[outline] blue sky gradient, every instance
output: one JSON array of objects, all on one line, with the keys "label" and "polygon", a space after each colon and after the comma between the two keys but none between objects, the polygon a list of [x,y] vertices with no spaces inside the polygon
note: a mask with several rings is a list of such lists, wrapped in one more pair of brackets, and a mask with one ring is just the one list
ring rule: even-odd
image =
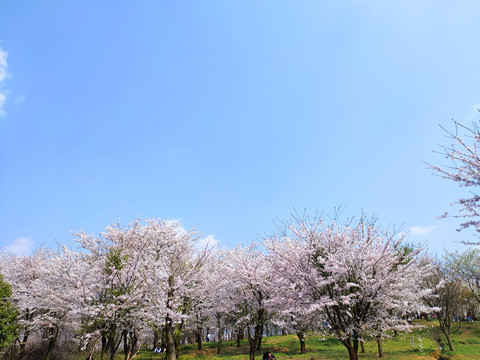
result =
[{"label": "blue sky gradient", "polygon": [[466,190],[432,175],[423,161],[444,164],[445,160],[431,151],[446,140],[437,123],[449,126],[451,117],[466,123],[480,118],[474,107],[480,103],[479,2],[475,1],[229,1],[41,1],[0,0],[0,48],[7,54],[8,74],[0,83],[0,92],[6,98],[0,119],[0,248],[23,242],[28,249],[72,241],[72,229],[97,234],[118,218],[124,226],[139,216],[174,219],[229,248],[271,232],[273,218],[287,218],[294,209],[332,213],[334,208],[343,205],[345,216],[376,212],[382,223],[412,228],[410,241],[427,242],[433,252],[464,247],[456,242],[471,239],[471,233],[454,231],[460,222],[454,219],[436,220]]}]

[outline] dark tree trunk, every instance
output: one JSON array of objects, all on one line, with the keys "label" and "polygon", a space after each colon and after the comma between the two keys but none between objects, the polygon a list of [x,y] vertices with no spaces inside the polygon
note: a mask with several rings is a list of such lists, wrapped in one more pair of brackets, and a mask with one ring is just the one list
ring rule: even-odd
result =
[{"label": "dark tree trunk", "polygon": [[59,326],[54,326],[49,329],[49,333],[50,333],[48,346],[47,353],[46,352],[45,360],[49,360],[52,351],[55,346],[57,339],[59,330]]},{"label": "dark tree trunk", "polygon": [[172,324],[172,322],[168,316],[166,319],[165,333],[166,337],[166,345],[167,349],[166,354],[166,360],[176,360],[177,358],[177,354],[175,341],[173,332],[174,330]]},{"label": "dark tree trunk", "polygon": [[223,328],[221,325],[221,321],[220,317],[217,317],[218,338],[217,345],[217,354],[219,354],[221,353],[221,349],[223,338]]},{"label": "dark tree trunk", "polygon": [[217,354],[219,354],[221,353],[221,349],[223,340],[223,329],[219,329],[218,331],[218,335],[217,350]]},{"label": "dark tree trunk", "polygon": [[377,336],[376,341],[377,341],[378,355],[379,358],[383,358],[383,353],[382,340],[380,336]]},{"label": "dark tree trunk", "polygon": [[[165,331],[167,351],[166,352],[166,360],[177,360],[177,353],[175,337],[173,323],[169,316],[166,317]],[[171,301],[173,301],[174,291],[174,278],[171,274],[168,279],[169,290],[167,296],[167,310],[171,310]]]},{"label": "dark tree trunk", "polygon": [[451,340],[450,332],[451,330],[451,317],[449,314],[444,318],[439,317],[439,325],[441,330],[445,336],[449,347],[450,351],[455,351],[453,344]]},{"label": "dark tree trunk", "polygon": [[249,345],[249,360],[255,360],[255,353],[258,343],[259,340],[258,337],[259,332],[257,331],[257,327],[255,327],[254,332],[254,333],[252,336],[251,329],[252,328],[248,328],[247,330]]},{"label": "dark tree trunk", "polygon": [[250,339],[249,337],[249,360],[255,360],[255,353],[257,344],[255,340],[256,339]]},{"label": "dark tree trunk", "polygon": [[256,329],[256,333],[255,335],[257,339],[256,351],[257,350],[261,350],[262,341],[263,337],[263,324],[261,325],[257,325],[255,331]]},{"label": "dark tree trunk", "polygon": [[[118,347],[116,343],[116,325],[113,325],[108,336],[108,344],[110,356],[110,360],[115,360],[115,354]],[[120,340],[121,342],[121,337]],[[119,343],[118,346],[120,343],[119,341]]]},{"label": "dark tree trunk", "polygon": [[128,332],[124,330],[122,334],[123,342],[124,360],[128,360],[129,356],[130,348],[129,350],[128,337]]},{"label": "dark tree trunk", "polygon": [[154,332],[153,343],[153,348],[154,350],[157,346],[159,342],[159,333],[157,329],[155,328],[153,328]]},{"label": "dark tree trunk", "polygon": [[353,345],[353,347],[351,342],[350,335],[347,339],[343,340],[341,340],[342,344],[347,348],[349,355],[349,359],[352,360],[358,360],[358,340],[357,343],[357,347],[355,347],[355,340]]},{"label": "dark tree trunk", "polygon": [[238,329],[237,332],[237,339],[236,346],[239,347],[241,346],[241,340],[243,340],[243,329]]},{"label": "dark tree trunk", "polygon": [[196,333],[195,334],[197,344],[197,348],[198,350],[202,350],[202,329],[197,329]]},{"label": "dark tree trunk", "polygon": [[105,356],[107,348],[107,340],[106,336],[102,333],[101,340],[101,351],[100,360],[105,360]]},{"label": "dark tree trunk", "polygon": [[447,337],[446,335],[448,345],[451,352],[452,350],[452,352],[455,351],[453,344],[451,340],[450,333]]},{"label": "dark tree trunk", "polygon": [[125,331],[123,332],[124,352],[124,359],[127,360],[131,360],[134,356],[136,351],[138,338],[137,340],[137,338],[135,332],[131,331]]},{"label": "dark tree trunk", "polygon": [[351,348],[348,348],[349,355],[349,359],[352,360],[358,360],[358,355],[354,348],[353,347],[349,347]]},{"label": "dark tree trunk", "polygon": [[182,322],[178,327],[174,328],[174,333],[173,331],[174,337],[175,349],[176,353],[176,357],[178,360],[179,356],[179,352],[181,343],[181,337],[184,326],[183,320]]},{"label": "dark tree trunk", "polygon": [[356,354],[357,353],[358,353],[359,344],[360,340],[359,342],[358,338],[355,338],[353,341],[353,346]]},{"label": "dark tree trunk", "polygon": [[305,333],[302,331],[298,332],[297,333],[297,337],[299,338],[300,344],[300,352],[301,354],[305,354],[306,349],[305,346]]}]

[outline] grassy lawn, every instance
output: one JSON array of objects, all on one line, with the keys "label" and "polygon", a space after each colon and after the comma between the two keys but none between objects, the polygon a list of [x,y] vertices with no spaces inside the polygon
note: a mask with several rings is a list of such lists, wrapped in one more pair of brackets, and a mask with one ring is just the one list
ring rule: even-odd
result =
[{"label": "grassy lawn", "polygon": [[[409,334],[400,333],[395,337],[384,342],[383,347],[385,360],[446,359],[458,360],[463,359],[480,359],[480,322],[472,323],[461,323],[460,327],[452,336],[456,352],[449,352],[445,339],[438,328],[438,322],[432,321],[420,323],[426,327]],[[267,350],[272,352],[278,360],[286,359],[303,360],[340,359],[348,359],[348,354],[345,348],[338,340],[331,338],[323,339],[313,334],[307,338],[306,345],[307,353],[301,356],[299,352],[300,346],[297,337],[293,335],[281,336],[264,338],[262,350],[257,352],[256,358],[261,359],[262,353]],[[202,350],[197,350],[195,345],[182,346],[180,350],[180,360],[202,359],[207,360],[222,360],[226,359],[239,360],[248,360],[248,343],[246,339],[238,349],[233,342],[225,342],[222,354],[216,355],[216,343],[205,343]],[[365,345],[365,354],[359,353],[359,359],[377,359],[377,343],[373,340],[366,340]],[[143,360],[165,360],[165,355],[154,354],[150,351],[143,351],[134,359]],[[119,360],[124,358],[119,356]]]}]

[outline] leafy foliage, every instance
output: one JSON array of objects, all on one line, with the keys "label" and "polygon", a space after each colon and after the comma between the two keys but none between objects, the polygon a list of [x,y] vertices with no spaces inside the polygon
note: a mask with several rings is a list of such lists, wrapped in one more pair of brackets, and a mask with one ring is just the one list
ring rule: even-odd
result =
[{"label": "leafy foliage", "polygon": [[16,337],[18,332],[18,328],[17,319],[18,312],[16,308],[12,303],[11,299],[12,293],[10,284],[4,281],[2,276],[0,273],[0,349],[4,348],[11,344]]}]

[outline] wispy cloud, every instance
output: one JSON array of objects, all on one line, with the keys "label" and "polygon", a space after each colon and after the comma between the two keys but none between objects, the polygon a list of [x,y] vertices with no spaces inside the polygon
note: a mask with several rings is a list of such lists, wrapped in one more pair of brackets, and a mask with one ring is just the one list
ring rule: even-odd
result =
[{"label": "wispy cloud", "polygon": [[4,251],[15,254],[16,255],[25,255],[29,253],[33,248],[34,247],[34,243],[31,238],[22,237],[13,241],[13,243],[4,247],[3,248]]},{"label": "wispy cloud", "polygon": [[8,70],[7,72],[8,65],[7,61],[8,53],[0,47],[0,117],[5,115],[5,111],[3,109],[6,99],[6,94],[3,90],[2,88],[2,84],[4,81],[8,76]]},{"label": "wispy cloud", "polygon": [[218,240],[214,238],[214,235],[208,235],[207,237],[200,239],[197,242],[197,246],[201,248],[207,247],[208,246],[210,248],[215,246],[218,244]]},{"label": "wispy cloud", "polygon": [[7,62],[8,52],[7,52],[0,47],[0,82],[4,81],[8,74],[7,70],[8,66]]},{"label": "wispy cloud", "polygon": [[409,228],[409,230],[410,234],[415,235],[425,235],[431,232],[435,229],[435,226],[431,225],[432,226],[414,226]]},{"label": "wispy cloud", "polygon": [[5,103],[6,99],[6,97],[4,93],[0,92],[0,117],[4,116],[5,114],[5,110],[4,112],[3,107]]}]

